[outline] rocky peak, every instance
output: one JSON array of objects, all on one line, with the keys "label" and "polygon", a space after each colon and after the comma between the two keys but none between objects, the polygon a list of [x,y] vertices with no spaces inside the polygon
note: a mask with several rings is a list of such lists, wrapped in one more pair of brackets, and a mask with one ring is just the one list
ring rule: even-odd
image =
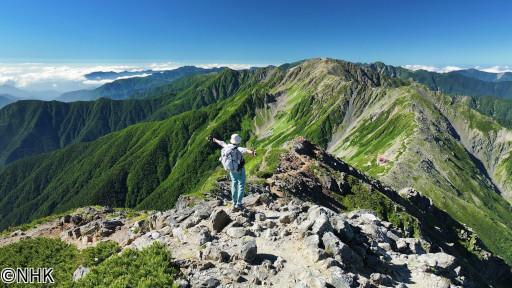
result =
[{"label": "rocky peak", "polygon": [[[410,188],[397,192],[364,174],[304,139],[297,139],[286,144],[287,152],[282,154],[279,167],[265,185],[249,184],[249,194],[244,198],[245,209],[235,212],[230,205],[228,186],[226,180],[219,180],[217,189],[200,200],[183,195],[172,210],[142,212],[135,218],[124,212],[106,208],[88,207],[30,231],[16,233],[0,240],[0,245],[28,237],[60,237],[64,241],[85,247],[107,240],[117,241],[124,249],[143,249],[158,241],[172,251],[174,265],[180,270],[178,287],[391,287],[479,287],[487,285],[504,286],[511,280],[509,267],[487,252],[472,232],[437,209],[428,198]],[[459,242],[466,240],[478,247],[481,259],[461,258]],[[88,273],[89,268],[81,266],[73,273],[76,281]],[[405,220],[412,222],[417,221],[419,232],[403,224]],[[360,198],[357,207],[349,206],[356,196]]]}]

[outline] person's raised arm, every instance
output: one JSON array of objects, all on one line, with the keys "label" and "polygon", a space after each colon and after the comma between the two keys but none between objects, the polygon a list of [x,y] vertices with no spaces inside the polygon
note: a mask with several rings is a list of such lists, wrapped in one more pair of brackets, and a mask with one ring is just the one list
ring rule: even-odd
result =
[{"label": "person's raised arm", "polygon": [[212,141],[222,147],[226,146],[225,142],[221,140],[215,139],[217,138],[212,138]]},{"label": "person's raised arm", "polygon": [[256,156],[256,150],[248,149],[250,148],[245,148],[244,153],[251,154],[252,156]]}]

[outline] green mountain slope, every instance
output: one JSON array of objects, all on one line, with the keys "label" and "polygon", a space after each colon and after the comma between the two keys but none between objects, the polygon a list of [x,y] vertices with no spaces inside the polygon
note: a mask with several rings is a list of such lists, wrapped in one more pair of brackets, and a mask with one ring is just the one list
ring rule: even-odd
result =
[{"label": "green mountain slope", "polygon": [[0,166],[25,157],[51,151],[77,142],[94,140],[103,135],[121,129],[145,119],[159,108],[160,100],[140,100],[118,101],[107,99],[101,99],[94,102],[84,102],[66,103],[54,101],[48,102],[33,100],[27,100],[21,101],[0,110],[0,161]]},{"label": "green mountain slope", "polygon": [[500,124],[508,128],[512,128],[512,99],[505,99],[494,97],[475,97],[466,103],[472,108],[476,110],[483,114],[491,117],[497,121]]},{"label": "green mountain slope", "polygon": [[[512,215],[508,199],[511,175],[509,131],[500,124],[465,105],[458,105],[452,98],[401,78],[389,77],[389,67],[377,65],[362,65],[328,59],[313,59],[294,65],[242,71],[227,70],[217,74],[199,76],[198,81],[184,80],[177,86],[164,87],[142,96],[152,100],[160,94],[170,93],[170,101],[152,114],[153,121],[137,124],[87,143],[79,143],[51,153],[11,163],[0,174],[0,208],[2,228],[41,216],[92,203],[155,209],[172,208],[179,194],[203,191],[218,173],[218,154],[205,139],[211,134],[221,137],[237,131],[259,152],[259,156],[246,165],[250,173],[264,176],[275,154],[285,142],[298,136],[304,136],[342,158],[359,169],[382,180],[397,190],[407,187],[413,187],[432,198],[436,204],[457,220],[472,227],[490,249],[512,264]],[[477,148],[471,143],[488,143]],[[498,150],[490,149],[501,143]],[[178,86],[180,92],[172,94]]]},{"label": "green mountain slope", "polygon": [[132,99],[122,101],[103,98],[95,101],[84,101],[69,103],[60,102],[28,101],[21,101],[4,109],[0,110],[0,135],[5,136],[0,139],[0,166],[25,157],[52,151],[56,149],[65,147],[69,144],[94,140],[103,135],[142,121],[161,119],[192,109],[196,109],[214,102],[233,93],[239,86],[235,72],[227,70],[218,74],[214,73],[207,75],[196,75],[182,78],[165,85],[137,94],[137,98],[145,98],[140,100]]}]

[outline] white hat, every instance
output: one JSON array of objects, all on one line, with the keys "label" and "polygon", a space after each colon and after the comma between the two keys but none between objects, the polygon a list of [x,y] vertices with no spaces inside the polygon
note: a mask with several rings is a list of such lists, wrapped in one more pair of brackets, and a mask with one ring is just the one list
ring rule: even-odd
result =
[{"label": "white hat", "polygon": [[234,134],[232,135],[231,136],[230,143],[235,144],[233,145],[237,145],[241,143],[242,139],[238,134]]}]

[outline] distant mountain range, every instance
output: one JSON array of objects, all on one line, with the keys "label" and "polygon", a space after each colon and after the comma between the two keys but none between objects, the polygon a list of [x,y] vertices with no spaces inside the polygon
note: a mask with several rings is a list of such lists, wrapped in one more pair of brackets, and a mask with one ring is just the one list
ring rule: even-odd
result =
[{"label": "distant mountain range", "polygon": [[499,78],[499,74],[486,72],[478,73],[474,72],[473,69],[456,71],[447,73],[439,73],[422,70],[413,71],[400,67],[396,67],[377,62],[377,63],[366,65],[374,66],[381,70],[389,76],[412,80],[425,85],[430,89],[434,91],[439,91],[448,94],[455,95],[474,96],[478,97],[485,96],[495,96],[505,98],[512,99],[512,81],[490,81],[479,79],[484,77],[481,75],[487,75],[491,79],[502,79],[510,76],[503,76]]},{"label": "distant mountain range", "polygon": [[22,89],[8,84],[3,84],[5,85],[0,85],[0,94],[6,94],[10,96],[19,100],[24,99],[50,100],[55,98],[59,96],[60,92],[52,90],[48,90],[36,91]]},{"label": "distant mountain range", "polygon": [[114,80],[123,77],[128,77],[140,75],[150,75],[154,73],[158,73],[161,71],[145,70],[142,70],[138,71],[123,71],[119,72],[111,71],[100,71],[89,73],[84,75],[85,78],[89,80]]},{"label": "distant mountain range", "polygon": [[494,73],[487,72],[475,69],[467,69],[465,70],[460,70],[447,73],[450,74],[457,74],[476,79],[489,82],[493,82],[512,81],[512,72]]},{"label": "distant mountain range", "polygon": [[8,94],[0,94],[0,108],[1,108],[7,105],[16,101],[17,99],[14,97]]},{"label": "distant mountain range", "polygon": [[[217,68],[205,69],[192,66],[185,66],[172,70],[155,72],[149,76],[143,77],[136,77],[117,80],[103,85],[93,90],[80,90],[68,92],[63,94],[55,100],[66,102],[95,100],[102,97],[119,100],[129,98],[135,94],[141,92],[163,85],[168,84],[177,79],[185,76],[209,73],[218,71],[223,68]],[[92,78],[95,75],[101,75],[101,72],[94,72]],[[111,72],[107,72],[107,74],[112,76]]]}]

